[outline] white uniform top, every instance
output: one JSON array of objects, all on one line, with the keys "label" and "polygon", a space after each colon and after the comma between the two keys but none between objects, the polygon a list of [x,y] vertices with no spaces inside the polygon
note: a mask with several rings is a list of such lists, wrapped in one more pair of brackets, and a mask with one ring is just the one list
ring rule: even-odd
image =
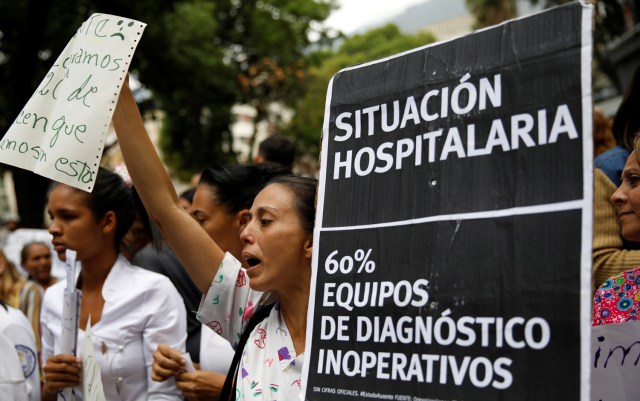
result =
[{"label": "white uniform top", "polygon": [[234,351],[229,342],[203,324],[201,330],[200,355],[200,361],[201,369],[207,371],[212,371],[224,374],[225,376],[227,374],[234,355]]},{"label": "white uniform top", "polygon": [[[244,349],[236,381],[236,401],[263,400],[275,401],[294,400],[299,399],[301,388],[301,378],[304,356],[296,354],[294,346],[277,302],[267,318],[257,325],[250,335]],[[239,261],[227,253],[207,293],[202,299],[198,314],[198,319],[230,342],[235,348],[244,329],[255,311],[262,306],[274,302],[275,298],[272,293],[261,293],[249,289],[249,279]]]},{"label": "white uniform top", "polygon": [[[4,336],[1,353],[3,361],[0,373],[0,398],[15,399],[7,395],[15,392],[17,399],[24,399],[18,394],[26,391],[29,401],[40,401],[40,381],[37,352],[34,333],[30,323],[24,314],[19,310],[9,306],[5,308],[0,305],[0,333]],[[19,361],[20,368],[16,371],[15,367],[11,364],[14,354]],[[6,340],[10,341],[14,349],[5,350],[6,344]],[[15,387],[11,382],[15,379]]]},{"label": "white uniform top", "polygon": [[[95,356],[101,371],[101,377],[106,399],[126,401],[151,400],[182,400],[173,378],[162,383],[151,380],[152,355],[159,343],[165,343],[184,352],[186,337],[186,311],[181,297],[169,279],[159,274],[131,265],[123,256],[119,256],[106,279],[101,292],[105,301],[100,321],[92,324],[93,343]],[[60,353],[60,343],[62,312],[65,282],[61,281],[48,289],[44,296],[41,316],[42,332],[42,356],[44,365],[47,358]],[[79,329],[76,354],[79,354],[84,337],[84,331]],[[76,400],[81,400],[81,388],[75,388]]]}]

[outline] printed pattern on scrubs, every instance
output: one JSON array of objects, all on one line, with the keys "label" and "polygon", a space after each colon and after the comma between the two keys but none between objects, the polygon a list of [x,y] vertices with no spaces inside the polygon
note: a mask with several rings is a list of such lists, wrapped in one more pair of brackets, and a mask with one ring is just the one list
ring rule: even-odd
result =
[{"label": "printed pattern on scrubs", "polygon": [[[298,398],[301,390],[301,375],[304,356],[297,354],[277,302],[268,317],[254,328],[244,348],[236,382],[236,400],[293,400]],[[204,324],[229,341],[235,349],[243,331],[254,312],[263,305],[267,305],[276,301],[274,294],[257,292],[250,289],[248,277],[240,262],[231,255],[227,253],[207,293],[203,298],[198,313],[198,319]]]}]

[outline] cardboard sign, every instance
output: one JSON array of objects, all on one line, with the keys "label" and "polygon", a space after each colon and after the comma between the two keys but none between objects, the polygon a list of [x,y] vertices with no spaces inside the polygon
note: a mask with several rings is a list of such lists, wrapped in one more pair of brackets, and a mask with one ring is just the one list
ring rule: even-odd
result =
[{"label": "cardboard sign", "polygon": [[589,396],[589,370],[592,155],[591,118],[591,6],[574,3],[461,37],[337,72],[329,85],[323,132],[318,207],[314,237],[314,272],[308,322],[303,397],[309,400],[435,400],[587,400]]},{"label": "cardboard sign", "polygon": [[636,400],[640,399],[640,389],[636,381],[640,375],[640,321],[631,321],[624,323],[596,326],[592,328],[591,354],[592,358],[591,383],[591,401]]},{"label": "cardboard sign", "polygon": [[38,174],[89,192],[92,190],[103,149],[105,139],[118,98],[122,82],[128,70],[132,57],[146,24],[117,16],[102,14],[93,14],[77,31],[0,142],[0,162],[33,171]]},{"label": "cardboard sign", "polygon": [[85,400],[98,401],[104,401],[106,400],[101,379],[101,373],[99,365],[96,360],[92,340],[91,321],[89,317],[82,346],[82,375],[83,373],[82,382],[83,396]]}]

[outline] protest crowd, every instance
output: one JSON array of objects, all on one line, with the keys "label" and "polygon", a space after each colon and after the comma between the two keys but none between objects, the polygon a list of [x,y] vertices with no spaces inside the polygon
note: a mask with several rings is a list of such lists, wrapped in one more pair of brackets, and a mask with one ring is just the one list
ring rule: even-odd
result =
[{"label": "protest crowd", "polygon": [[[62,390],[73,388],[77,400],[80,396],[82,362],[77,356],[59,352],[63,325],[65,281],[52,275],[52,259],[66,260],[69,248],[83,267],[75,285],[82,292],[78,344],[89,323],[95,340],[100,337],[100,352],[97,356],[105,399],[217,399],[222,391],[235,395],[237,383],[224,384],[236,349],[241,351],[235,334],[257,330],[291,330],[291,341],[286,342],[299,376],[302,363],[310,274],[311,240],[315,210],[315,180],[291,173],[296,144],[287,137],[276,135],[262,142],[254,164],[217,166],[201,171],[198,185],[177,195],[159,159],[148,158],[150,165],[136,165],[126,160],[133,182],[101,166],[91,194],[60,183],[52,187],[47,205],[53,249],[44,242],[28,242],[21,251],[23,273],[0,251],[2,282],[2,334],[22,344],[28,338],[28,351],[21,350],[20,359],[31,358],[32,367],[26,372],[29,400],[55,400]],[[218,297],[209,286],[219,276],[210,270],[212,257],[215,264],[234,270],[236,278],[225,280],[225,284],[245,283],[242,293],[230,297],[227,308],[238,305],[245,310],[237,322],[230,322],[223,332],[217,325],[229,311],[210,311],[202,307],[195,318],[201,296]],[[135,102],[126,85],[113,120],[118,132],[137,132],[138,142],[120,139],[125,157],[140,147],[151,146]],[[280,383],[286,399],[300,390],[299,381],[293,384],[277,374],[256,369],[253,378],[265,375],[271,383]],[[264,264],[268,271],[255,277],[249,272]],[[283,344],[274,344],[262,351],[277,354]],[[265,188],[263,206],[254,206],[254,201]],[[285,319],[280,311],[286,308],[290,312]],[[246,244],[253,244],[249,255]],[[255,289],[248,286],[255,281]]]},{"label": "protest crowd", "polygon": [[[318,179],[295,173],[296,143],[286,136],[272,135],[260,144],[257,155],[249,164],[215,164],[199,172],[196,185],[178,193],[148,134],[126,76],[114,105],[112,122],[127,169],[124,173],[99,166],[90,193],[61,182],[53,182],[47,194],[48,241],[37,239],[21,243],[17,265],[4,249],[20,231],[20,216],[8,214],[1,220],[5,228],[0,254],[0,399],[42,401],[87,399],[87,391],[100,387],[107,400],[298,400],[302,390],[306,348],[313,333],[307,332],[307,319],[313,280],[312,267]],[[627,323],[640,319],[640,112],[640,69],[638,65],[615,113],[610,116],[593,107],[593,167],[592,326]],[[395,298],[396,305],[428,308],[430,285],[425,278],[397,283],[331,283],[322,288],[325,302],[352,312],[354,306],[381,307],[386,298]],[[517,319],[496,318],[492,327],[483,316],[474,319],[486,337],[466,338],[459,334],[458,341],[502,347],[503,325],[514,327]],[[550,342],[548,322],[537,317],[522,320],[528,348],[542,349]],[[384,332],[384,318],[362,316],[357,317],[362,327],[377,327],[357,341],[380,344],[402,330]],[[349,111],[337,116],[338,141],[361,137],[359,117],[368,118],[358,109],[352,125]],[[490,386],[474,376],[472,383],[504,390],[512,384],[511,360],[502,359],[492,365],[497,375]],[[441,322],[450,319],[445,311],[439,323],[415,319],[415,333],[430,333],[438,328],[432,342],[447,345]],[[342,153],[350,161],[343,170],[336,166],[334,179],[350,174],[352,159],[355,176],[360,153]],[[489,94],[501,91],[500,75],[480,86]],[[96,352],[90,366],[80,355],[85,343]],[[525,348],[510,333],[503,342],[513,349]],[[362,358],[363,370],[380,371],[378,364]],[[433,354],[433,360],[445,365],[455,357]],[[411,143],[415,167],[423,146]],[[321,358],[338,359],[334,350],[320,350]],[[398,142],[397,162],[388,165],[401,166],[402,143]],[[544,345],[526,334],[543,332]],[[74,316],[68,316],[66,305],[77,302]],[[338,394],[357,396],[358,391],[337,389]],[[88,367],[99,367],[98,379],[87,372]],[[485,103],[500,108],[500,101],[493,97]],[[386,152],[370,150],[371,154],[385,159]],[[347,302],[342,301],[342,293],[356,294]],[[480,356],[472,361],[476,367],[484,362]],[[63,351],[72,342],[75,354]],[[452,145],[443,155],[457,153]],[[378,352],[376,361],[383,360],[385,352]],[[457,128],[451,129],[452,138],[459,134]],[[510,151],[496,141],[494,147]],[[570,114],[568,106],[557,112]],[[64,269],[54,274],[56,263]],[[390,147],[386,141],[378,149]]]}]

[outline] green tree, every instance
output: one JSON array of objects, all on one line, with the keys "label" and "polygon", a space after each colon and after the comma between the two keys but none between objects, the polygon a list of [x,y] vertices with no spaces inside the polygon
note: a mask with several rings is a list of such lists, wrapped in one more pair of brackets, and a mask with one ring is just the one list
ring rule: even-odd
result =
[{"label": "green tree", "polygon": [[[196,0],[191,2],[177,2],[169,9],[154,19],[150,20],[136,56],[140,63],[136,65],[140,80],[154,93],[154,99],[164,115],[161,137],[161,145],[166,161],[175,171],[189,173],[199,170],[215,162],[229,162],[235,158],[223,151],[223,145],[229,138],[230,109],[237,96],[237,89],[233,64],[225,62],[225,47],[216,40],[220,25],[215,16],[215,6],[213,2]],[[138,19],[145,21],[142,15]]]},{"label": "green tree", "polygon": [[[324,20],[335,7],[335,1],[318,2],[306,1],[281,1],[267,2],[258,1],[254,3],[248,2],[237,13],[244,16],[240,20],[245,28],[236,31],[235,35],[229,39],[232,48],[237,49],[233,54],[238,66],[238,79],[241,91],[240,102],[253,105],[257,112],[254,122],[267,120],[278,123],[276,115],[269,115],[268,106],[275,102],[290,106],[303,92],[306,81],[306,53],[310,44],[309,35],[313,24]],[[317,31],[323,37],[326,33],[324,28]],[[255,141],[255,130],[250,145]]]},{"label": "green tree", "polygon": [[[230,135],[229,131],[230,109],[234,103],[264,94],[263,103],[281,98],[295,98],[290,93],[298,86],[294,81],[305,74],[299,67],[309,42],[308,35],[335,7],[335,0],[138,0],[134,2],[123,0],[14,0],[0,2],[0,104],[0,132],[4,134],[75,31],[90,14],[98,12],[132,18],[148,24],[130,68],[153,94],[154,99],[165,115],[161,143],[172,169],[189,174],[214,163],[234,161],[236,157],[229,150]],[[48,180],[20,169],[14,169],[19,209],[26,227],[41,227]],[[273,60],[281,67],[266,72],[270,77],[248,91],[239,78],[255,65],[266,59]],[[288,74],[285,86],[276,77]]]},{"label": "green tree", "polygon": [[316,161],[320,151],[320,140],[324,116],[326,95],[329,81],[333,75],[343,68],[385,57],[428,44],[434,42],[435,38],[431,33],[425,32],[414,35],[403,34],[393,23],[388,25],[357,35],[345,39],[336,51],[324,49],[310,56],[308,60],[313,60],[314,67],[310,69],[304,96],[294,106],[295,114],[291,123],[282,133],[296,138],[297,147],[304,150],[311,160]]}]

